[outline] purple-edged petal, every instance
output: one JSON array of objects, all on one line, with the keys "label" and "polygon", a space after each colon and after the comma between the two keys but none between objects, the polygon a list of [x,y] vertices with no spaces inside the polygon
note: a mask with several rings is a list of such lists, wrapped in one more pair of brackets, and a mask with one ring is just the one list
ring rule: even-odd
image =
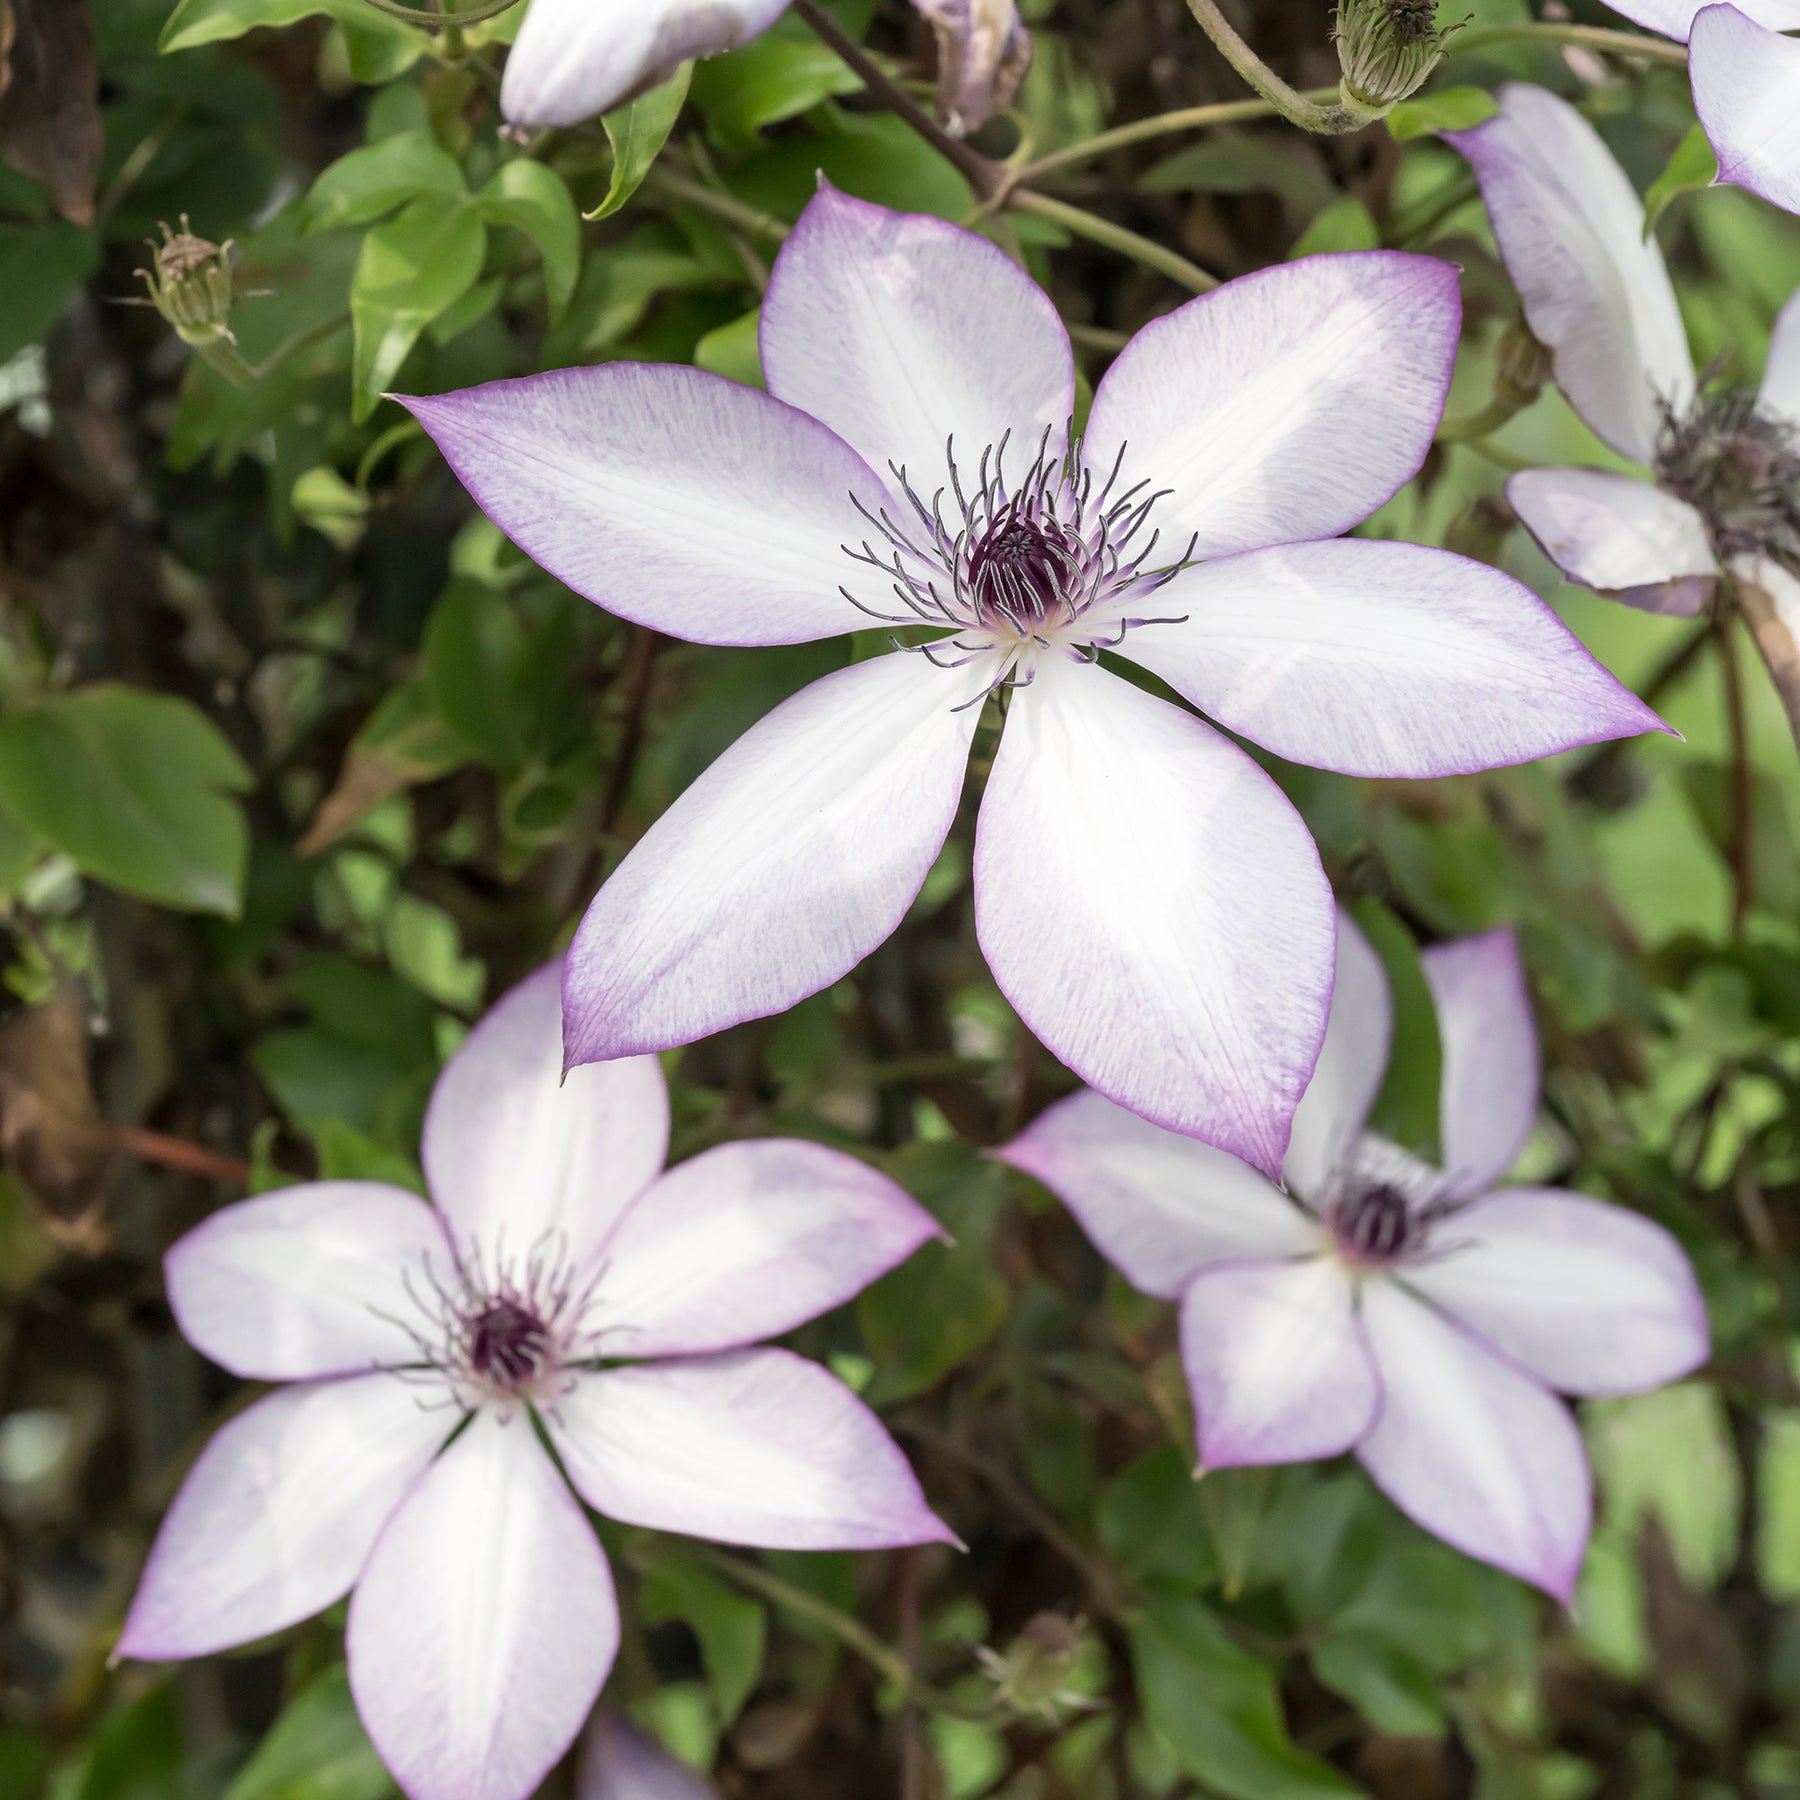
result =
[{"label": "purple-edged petal", "polygon": [[1265,1177],[1234,1156],[1151,1123],[1086,1088],[1048,1108],[1017,1138],[994,1155],[1040,1181],[1068,1207],[1101,1254],[1141,1291],[1169,1300],[1179,1296],[1197,1271],[1212,1263],[1254,1256],[1274,1258],[1304,1254],[1321,1244],[1318,1227]]},{"label": "purple-edged petal", "polygon": [[1681,410],[1694,392],[1692,359],[1666,267],[1654,239],[1645,240],[1643,203],[1593,127],[1568,103],[1539,87],[1514,83],[1500,90],[1501,114],[1472,130],[1445,134],[1475,169],[1505,264],[1520,295],[1531,331],[1553,354],[1556,381],[1577,411],[1612,447],[1640,462],[1650,462],[1660,425],[1659,396]]},{"label": "purple-edged petal", "polygon": [[1506,497],[1533,538],[1570,581],[1641,606],[1647,589],[1666,596],[1662,602],[1643,609],[1661,612],[1699,611],[1717,573],[1717,561],[1701,515],[1688,503],[1638,478],[1598,469],[1562,468],[1526,470],[1509,477]]},{"label": "purple-edged petal", "polygon": [[872,1548],[955,1539],[927,1507],[909,1464],[872,1411],[825,1369],[783,1350],[763,1347],[578,1375],[546,1422],[575,1487],[598,1512],[625,1522],[728,1543],[803,1550]]},{"label": "purple-edged petal", "polygon": [[425,1408],[426,1391],[394,1376],[379,1374],[284,1388],[224,1424],[198,1457],[163,1521],[116,1649],[121,1657],[165,1661],[203,1655],[259,1639],[313,1615],[348,1592],[384,1524],[457,1423],[453,1413]]},{"label": "purple-edged petal", "polygon": [[979,941],[1002,990],[1038,1038],[1091,1086],[1154,1122],[1213,1143],[1272,1175],[1280,1168],[1292,1115],[1323,1040],[1334,944],[1331,894],[1305,826],[1271,779],[1246,755],[1203,723],[1101,669],[1059,659],[1040,662],[1034,684],[1015,693],[982,805],[975,852],[975,911]]},{"label": "purple-edged petal", "polygon": [[1695,109],[1717,157],[1722,181],[1736,183],[1788,212],[1800,213],[1800,41],[1760,26],[1735,5],[1711,5],[1697,13],[1690,35],[1690,72]]},{"label": "purple-edged petal", "polygon": [[1407,1282],[1548,1385],[1577,1394],[1625,1394],[1641,1392],[1679,1378],[1706,1361],[1710,1346],[1707,1312],[1688,1258],[1663,1228],[1624,1208],[1563,1191],[1521,1189],[1497,1193],[1475,1202],[1438,1226],[1432,1240],[1433,1259],[1407,1271]]},{"label": "purple-edged petal", "polygon": [[605,1267],[592,1302],[606,1355],[634,1357],[721,1351],[778,1335],[850,1299],[940,1231],[936,1221],[890,1179],[849,1155],[807,1141],[763,1140],[718,1146],[673,1169],[629,1210],[605,1246]]},{"label": "purple-edged petal", "polygon": [[842,547],[869,534],[850,493],[878,498],[883,487],[852,450],[817,421],[755,389],[692,368],[620,362],[504,380],[437,397],[403,397],[477,503],[502,530],[560,581],[617,615],[692,642],[732,645],[783,644],[832,636],[854,628],[859,616],[838,591],[854,568]]},{"label": "purple-edged petal", "polygon": [[565,976],[565,1055],[571,1064],[682,1045],[742,1020],[778,1012],[838,979],[891,934],[916,896],[954,821],[979,704],[956,709],[981,693],[982,681],[934,667],[925,657],[895,652],[822,678],[777,708],[721,756],[656,823],[600,891],[576,935]]},{"label": "purple-edged petal", "polygon": [[1349,539],[1276,548],[1203,564],[1184,572],[1156,595],[1157,608],[1188,615],[1179,623],[1149,623],[1128,633],[1120,652],[1150,669],[1220,723],[1289,760],[1361,776],[1428,777],[1515,764],[1578,745],[1660,728],[1660,720],[1594,659],[1549,607],[1502,571],[1444,551],[1401,543]]},{"label": "purple-edged petal", "polygon": [[480,1413],[411,1491],[374,1547],[352,1599],[346,1638],[350,1680],[359,1715],[382,1760],[411,1800],[518,1800],[532,1793],[577,1737],[612,1664],[620,1636],[611,1574],[590,1525],[521,1410],[506,1421]]},{"label": "purple-edged petal", "polygon": [[453,1275],[454,1254],[437,1214],[413,1193],[379,1183],[340,1181],[294,1186],[225,1207],[181,1238],[169,1251],[164,1265],[170,1304],[187,1340],[218,1365],[248,1379],[293,1381],[421,1362],[421,1339],[435,1333],[418,1297]]},{"label": "purple-edged petal", "polygon": [[1143,327],[1114,362],[1096,393],[1085,440],[1087,466],[1104,472],[1123,456],[1122,486],[1141,479],[1168,493],[1152,514],[1171,559],[1183,553],[1191,535],[1201,558],[1336,535],[1365,518],[1417,473],[1441,418],[1461,324],[1458,272],[1434,257],[1379,251],[1312,256],[1243,276]]},{"label": "purple-edged petal", "polygon": [[[946,484],[948,443],[966,482],[975,481],[983,452],[1011,434],[1008,467],[1020,474],[1047,430],[1059,441],[1073,410],[1074,374],[1070,343],[1054,304],[1027,274],[991,241],[944,221],[874,206],[823,184],[777,256],[761,311],[761,357],[770,393],[822,421],[880,472],[902,465],[925,501]],[[846,535],[860,542],[867,528]]]},{"label": "purple-edged petal", "polygon": [[1783,307],[1773,326],[1769,354],[1759,398],[1760,408],[1766,413],[1784,420],[1792,426],[1796,437],[1796,447],[1800,449],[1800,289],[1797,289]]},{"label": "purple-edged petal", "polygon": [[583,1738],[575,1785],[576,1800],[717,1800],[717,1789],[692,1767],[675,1759],[605,1707],[598,1710]]},{"label": "purple-edged petal", "polygon": [[786,8],[789,0],[533,0],[508,57],[501,88],[502,111],[510,124],[528,126],[570,126],[603,113],[671,75],[681,61],[723,52],[767,29]]},{"label": "purple-edged petal", "polygon": [[[1685,43],[1702,0],[1606,0],[1612,10],[1652,30]],[[1800,0],[1744,0],[1740,9],[1748,16],[1775,31],[1800,30]]]},{"label": "purple-edged petal", "polygon": [[566,1261],[578,1269],[590,1259],[627,1206],[657,1178],[666,1156],[670,1118],[666,1081],[655,1057],[628,1058],[564,1073],[560,961],[538,971],[496,1002],[445,1067],[432,1093],[423,1131],[423,1161],[431,1192],[465,1250],[485,1269],[524,1262],[552,1241]]},{"label": "purple-edged petal", "polygon": [[1382,1490],[1419,1525],[1465,1553],[1498,1566],[1567,1602],[1583,1560],[1592,1516],[1591,1482],[1580,1435],[1567,1408],[1545,1388],[1391,1281],[1373,1281],[1362,1289],[1362,1320],[1383,1385],[1383,1404],[1375,1426],[1358,1447],[1358,1455]]},{"label": "purple-edged petal", "polygon": [[1293,1262],[1225,1264],[1202,1272],[1187,1290],[1181,1306],[1181,1353],[1194,1401],[1200,1467],[1205,1468],[1290,1462],[1334,1456],[1356,1445],[1373,1422],[1381,1401],[1381,1385],[1354,1311],[1354,1289],[1342,1266],[1326,1255]]},{"label": "purple-edged petal", "polygon": [[1288,1188],[1309,1200],[1321,1200],[1332,1176],[1347,1166],[1387,1072],[1392,1038],[1392,999],[1384,964],[1353,920],[1340,908],[1336,915],[1335,973],[1326,1034],[1315,1068],[1296,1112],[1282,1173]]},{"label": "purple-edged petal", "polygon": [[1514,932],[1504,929],[1427,948],[1421,959],[1437,1014],[1442,1050],[1440,1129],[1443,1167],[1451,1182],[1447,1197],[1460,1198],[1483,1192],[1510,1169],[1529,1136],[1538,1106],[1541,1073],[1538,1034]]}]

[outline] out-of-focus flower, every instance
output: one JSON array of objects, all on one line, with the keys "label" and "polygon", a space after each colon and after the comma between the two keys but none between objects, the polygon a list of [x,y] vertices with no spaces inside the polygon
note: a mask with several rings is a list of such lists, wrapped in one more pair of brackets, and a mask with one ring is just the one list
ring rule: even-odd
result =
[{"label": "out-of-focus flower", "polygon": [[994,1685],[993,1702],[1006,1712],[1052,1725],[1060,1724],[1069,1712],[1095,1708],[1095,1699],[1071,1686],[1084,1648],[1084,1620],[1045,1610],[1032,1616],[1002,1653],[985,1645],[977,1647],[976,1657]]},{"label": "out-of-focus flower", "polygon": [[1460,327],[1456,271],[1436,259],[1386,252],[1315,256],[1239,279],[1147,326],[1116,359],[1096,394],[1084,440],[1070,440],[1075,375],[1068,337],[1049,298],[993,243],[939,220],[891,213],[824,188],[779,255],[760,319],[768,394],[692,368],[614,362],[407,401],[487,514],[560,580],[625,617],[697,643],[796,644],[882,623],[906,639],[803,690],[740,739],[655,824],[600,892],[577,936],[564,989],[571,1064],[675,1045],[786,1007],[840,978],[892,933],[919,891],[955,817],[985,696],[1008,701],[974,847],[975,927],[999,985],[1037,1037],[1096,1088],[1162,1124],[1217,1142],[1273,1172],[1323,1034],[1332,960],[1331,898],[1305,825],[1270,778],[1220,732],[1098,664],[1116,649],[1227,727],[1292,760],[1361,775],[1430,776],[1509,763],[1658,725],[1528,590],[1498,571],[1413,544],[1336,538],[1413,477],[1439,421]]},{"label": "out-of-focus flower", "polygon": [[1442,59],[1449,39],[1460,25],[1439,29],[1437,22],[1438,0],[1340,0],[1333,31],[1339,57],[1345,97],[1358,106],[1384,112],[1417,91]]},{"label": "out-of-focus flower", "polygon": [[1028,71],[1032,56],[1032,40],[1019,18],[1014,0],[913,0],[919,11],[930,23],[936,36],[939,61],[937,109],[951,131],[959,135],[975,129],[1009,104]]},{"label": "out-of-focus flower", "polygon": [[830,1374],[786,1351],[757,1344],[850,1298],[936,1231],[931,1219],[886,1178],[848,1156],[804,1142],[726,1144],[661,1174],[669,1124],[666,1085],[653,1058],[561,1074],[558,966],[547,967],[500,1001],[441,1074],[426,1119],[422,1154],[436,1206],[382,1183],[337,1181],[288,1188],[223,1209],[176,1244],[166,1262],[171,1303],[187,1337],[218,1364],[247,1379],[288,1383],[225,1425],[196,1462],[161,1528],[117,1651],[153,1661],[201,1655],[270,1635],[352,1592],[347,1635],[351,1689],[374,1746],[413,1800],[524,1800],[574,1740],[611,1666],[619,1636],[608,1564],[575,1495],[612,1519],[727,1542],[802,1549],[871,1547],[946,1539],[899,1451],[872,1413]]},{"label": "out-of-focus flower", "polygon": [[583,1738],[576,1774],[576,1800],[718,1800],[716,1788],[690,1766],[675,1759],[606,1708],[598,1709]]},{"label": "out-of-focus flower", "polygon": [[1555,379],[1576,410],[1611,447],[1647,467],[1652,481],[1598,469],[1529,470],[1510,477],[1506,494],[1522,521],[1569,579],[1648,611],[1693,616],[1708,606],[1721,566],[1766,592],[1793,629],[1800,628],[1800,294],[1790,300],[1777,322],[1760,392],[1699,391],[1682,320],[1660,249],[1644,233],[1644,206],[1592,126],[1568,103],[1536,86],[1512,85],[1501,91],[1502,112],[1480,127],[1448,135],[1475,168],[1502,253],[1534,334],[1552,353]]},{"label": "out-of-focus flower", "polygon": [[1088,1091],[1054,1105],[1000,1156],[1043,1182],[1068,1205],[1100,1250],[1141,1290],[1180,1302],[1182,1354],[1193,1394],[1201,1468],[1307,1460],[1352,1450],[1400,1509],[1453,1545],[1568,1599],[1584,1554],[1591,1518],[1590,1480],[1579,1432],[1554,1390],[1587,1395],[1639,1393],[1689,1372],[1709,1352],[1705,1310],[1684,1253],[1660,1227],[1628,1210],[1565,1191],[1493,1186],[1513,1163],[1536,1116],[1539,1048],[1514,939],[1506,930],[1438,946],[1423,955],[1443,1043],[1440,1172],[1365,1128],[1384,1076],[1392,1032],[1391,1002],[1381,962],[1352,923],[1340,918],[1336,988],[1327,1040],[1296,1121],[1280,1189],[1237,1160],[1149,1125]]},{"label": "out-of-focus flower", "polygon": [[1643,26],[1689,45],[1689,67],[1695,108],[1719,162],[1721,178],[1744,187],[1786,210],[1800,213],[1800,40],[1782,34],[1800,31],[1800,0],[1743,0],[1738,4],[1699,4],[1694,0],[1607,0],[1613,9]]},{"label": "out-of-focus flower", "polygon": [[147,288],[148,300],[189,346],[204,349],[222,341],[235,342],[228,322],[234,299],[234,275],[230,260],[231,243],[216,244],[194,235],[184,214],[180,233],[172,233],[166,223],[162,227],[162,243],[151,243],[153,268],[136,272]]}]

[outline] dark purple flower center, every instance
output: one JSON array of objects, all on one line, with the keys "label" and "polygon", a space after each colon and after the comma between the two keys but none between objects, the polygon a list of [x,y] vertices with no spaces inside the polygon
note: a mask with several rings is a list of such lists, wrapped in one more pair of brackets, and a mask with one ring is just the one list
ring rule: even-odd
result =
[{"label": "dark purple flower center", "polygon": [[978,621],[991,625],[1008,624],[1024,633],[1059,614],[1068,616],[1084,596],[1084,561],[1081,549],[1055,521],[1041,517],[1002,517],[970,549],[964,578]]},{"label": "dark purple flower center", "polygon": [[1413,1244],[1419,1224],[1404,1192],[1390,1183],[1378,1182],[1351,1190],[1334,1209],[1331,1222],[1341,1245],[1356,1259],[1369,1262],[1391,1262],[1404,1254]]},{"label": "dark purple flower center", "polygon": [[536,1313],[512,1299],[500,1298],[489,1303],[467,1323],[467,1362],[474,1373],[497,1387],[517,1391],[529,1386],[541,1377],[551,1360],[552,1334]]},{"label": "dark purple flower center", "polygon": [[1755,396],[1736,389],[1718,388],[1702,393],[1685,416],[1666,408],[1654,463],[1659,485],[1690,503],[1704,518],[1715,551],[1724,561],[1743,554],[1769,554],[1793,570],[1800,570],[1800,448],[1789,425],[1759,412]]}]

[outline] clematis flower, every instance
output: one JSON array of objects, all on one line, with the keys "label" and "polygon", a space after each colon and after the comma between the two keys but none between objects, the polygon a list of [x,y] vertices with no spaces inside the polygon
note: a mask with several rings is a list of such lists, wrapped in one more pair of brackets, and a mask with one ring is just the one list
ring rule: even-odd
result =
[{"label": "clematis flower", "polygon": [[525,1800],[573,1741],[611,1668],[620,1633],[610,1570],[580,1503],[624,1522],[729,1542],[798,1549],[865,1548],[949,1538],[875,1415],[824,1370],[762,1340],[843,1302],[935,1232],[934,1222],[891,1182],[848,1156],[803,1142],[722,1145],[664,1174],[668,1094],[654,1059],[628,1060],[560,1077],[559,968],[548,967],[502,998],[440,1075],[424,1125],[423,1162],[436,1205],[383,1183],[334,1181],[289,1188],[222,1209],[176,1244],[166,1260],[170,1302],[188,1340],[234,1375],[284,1384],[224,1426],[196,1461],[159,1532],[117,1648],[120,1656],[154,1661],[204,1655],[278,1632],[352,1592],[346,1637],[352,1693],[373,1744],[412,1800]]},{"label": "clematis flower", "polygon": [[998,1156],[1053,1190],[1099,1249],[1140,1290],[1180,1303],[1181,1350],[1193,1397],[1201,1469],[1315,1459],[1353,1450],[1388,1497],[1428,1531],[1567,1600],[1581,1564],[1591,1520],[1590,1480],[1578,1429],[1552,1389],[1585,1396],[1638,1393],[1689,1372],[1709,1354],[1705,1310],[1684,1253],[1660,1226],[1617,1206],[1561,1190],[1495,1188],[1529,1135],[1540,1092],[1538,1044],[1514,937],[1504,930],[1431,948],[1423,956],[1442,1036],[1441,1171],[1368,1130],[1366,1121],[1385,1074],[1392,1032],[1391,1000],[1381,961],[1349,919],[1340,917],[1332,1019],[1317,1070],[1296,1117],[1281,1189],[1235,1158],[1152,1126],[1087,1091],[1055,1104]]},{"label": "clematis flower", "polygon": [[[513,125],[566,127],[604,112],[670,77],[683,61],[725,52],[766,31],[786,10],[789,0],[533,0],[507,61],[501,88],[502,112]],[[953,131],[972,129],[1009,102],[1029,64],[1032,46],[1012,0],[915,0],[937,36],[940,62],[939,105]]]},{"label": "clematis flower", "polygon": [[1800,212],[1800,39],[1782,35],[1800,31],[1800,0],[1742,0],[1737,4],[1697,4],[1695,0],[1607,0],[1613,9],[1639,24],[1689,46],[1689,70],[1695,109],[1720,165],[1720,178],[1744,187],[1790,212]]},{"label": "clematis flower", "polygon": [[718,1800],[716,1787],[693,1769],[673,1758],[606,1708],[597,1710],[583,1738],[576,1783],[576,1800]]},{"label": "clematis flower", "polygon": [[1429,776],[1511,762],[1657,725],[1529,591],[1500,572],[1433,548],[1334,538],[1411,479],[1438,422],[1460,327],[1456,271],[1433,258],[1381,252],[1315,257],[1240,279],[1146,327],[1117,358],[1095,397],[1085,440],[1069,439],[1075,373],[1067,334],[1045,293],[989,241],[934,219],[896,214],[823,188],[778,256],[761,319],[767,394],[691,368],[620,364],[555,372],[407,402],[486,513],[555,576],[617,614],[693,642],[750,645],[814,640],[880,622],[921,638],[817,680],[738,740],[653,826],[600,891],[573,944],[564,989],[570,1064],[672,1046],[787,1007],[845,974],[898,926],[951,829],[984,697],[1010,701],[980,813],[974,860],[975,929],[999,985],[1037,1037],[1093,1086],[1162,1124],[1208,1138],[1273,1171],[1323,1032],[1332,958],[1331,898],[1306,828],[1274,783],[1220,732],[1099,663],[1115,649],[1230,729],[1289,759],[1360,775]]},{"label": "clematis flower", "polygon": [[1592,126],[1568,103],[1540,88],[1516,83],[1501,90],[1501,112],[1482,126],[1447,135],[1475,168],[1501,250],[1532,331],[1552,352],[1555,379],[1574,408],[1613,449],[1645,466],[1651,479],[1589,468],[1524,471],[1509,478],[1506,495],[1524,524],[1568,579],[1645,610],[1692,617],[1710,605],[1721,569],[1765,591],[1794,627],[1800,624],[1800,294],[1788,303],[1777,323],[1761,392],[1699,391],[1682,320],[1661,251],[1644,232],[1644,206]]}]

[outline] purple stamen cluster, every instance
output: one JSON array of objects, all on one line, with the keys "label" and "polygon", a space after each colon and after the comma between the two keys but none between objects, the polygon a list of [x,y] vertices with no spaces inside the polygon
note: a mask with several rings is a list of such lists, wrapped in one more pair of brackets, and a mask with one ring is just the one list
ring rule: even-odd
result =
[{"label": "purple stamen cluster", "polygon": [[1355,1261],[1388,1264],[1405,1255],[1422,1238],[1422,1220],[1413,1210],[1405,1193],[1392,1183],[1379,1181],[1351,1188],[1332,1208],[1330,1224],[1341,1246]]},{"label": "purple stamen cluster", "polygon": [[1800,574],[1800,450],[1791,427],[1759,410],[1756,395],[1743,390],[1717,387],[1703,391],[1686,414],[1678,416],[1665,402],[1655,464],[1659,484],[1692,505],[1702,516],[1716,552],[1723,562],[1742,555],[1770,555]]}]

